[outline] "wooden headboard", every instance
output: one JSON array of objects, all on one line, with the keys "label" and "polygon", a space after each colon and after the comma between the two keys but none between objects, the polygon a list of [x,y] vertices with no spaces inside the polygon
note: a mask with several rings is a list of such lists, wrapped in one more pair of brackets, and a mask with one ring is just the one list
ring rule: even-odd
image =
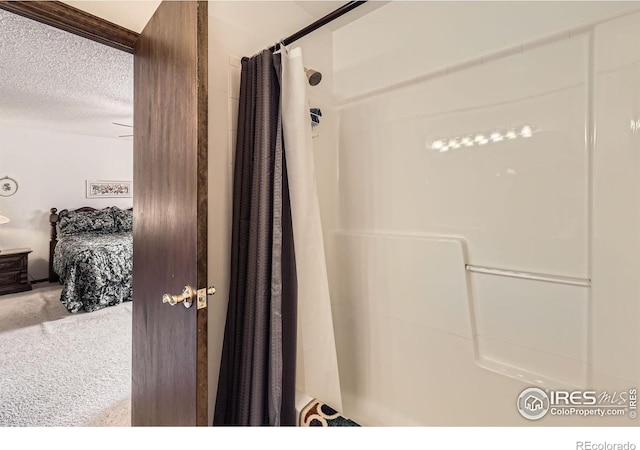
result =
[{"label": "wooden headboard", "polygon": [[[58,212],[58,208],[51,208],[50,211],[49,221],[51,226],[50,237],[49,260],[49,282],[59,281],[59,276],[55,272],[53,268],[53,262],[55,249],[58,241],[57,237],[58,233],[58,227],[57,227],[59,219],[57,212]],[[82,207],[71,211],[73,212],[77,212],[98,211],[98,209],[91,207]],[[127,210],[131,210],[134,208],[130,208]]]}]

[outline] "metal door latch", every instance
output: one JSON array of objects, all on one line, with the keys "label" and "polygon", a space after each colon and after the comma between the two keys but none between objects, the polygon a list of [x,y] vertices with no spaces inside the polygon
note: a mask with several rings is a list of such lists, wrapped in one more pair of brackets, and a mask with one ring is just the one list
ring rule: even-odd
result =
[{"label": "metal door latch", "polygon": [[184,287],[182,294],[176,295],[164,294],[162,298],[163,303],[169,303],[172,307],[181,302],[187,309],[191,307],[193,303],[194,297],[197,297],[197,309],[207,308],[207,295],[214,295],[217,290],[213,286],[195,291],[192,287],[188,285]]},{"label": "metal door latch", "polygon": [[217,292],[216,291],[215,287],[211,286],[207,288],[199,289],[197,292],[197,309],[202,309],[207,307],[207,295],[213,295]]}]

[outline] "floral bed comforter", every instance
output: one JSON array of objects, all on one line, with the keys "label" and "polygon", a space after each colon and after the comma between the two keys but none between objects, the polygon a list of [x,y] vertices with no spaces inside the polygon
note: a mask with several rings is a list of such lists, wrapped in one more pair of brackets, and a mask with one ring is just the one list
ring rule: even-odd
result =
[{"label": "floral bed comforter", "polygon": [[68,311],[74,313],[81,309],[90,312],[132,300],[133,250],[132,231],[106,234],[88,233],[81,233],[64,237],[58,242],[55,250],[53,267],[64,286],[61,297],[61,301]]}]

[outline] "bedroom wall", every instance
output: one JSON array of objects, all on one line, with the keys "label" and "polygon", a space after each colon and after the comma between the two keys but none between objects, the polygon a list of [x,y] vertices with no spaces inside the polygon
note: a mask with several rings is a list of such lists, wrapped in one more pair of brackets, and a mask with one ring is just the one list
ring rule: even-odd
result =
[{"label": "bedroom wall", "polygon": [[19,185],[18,191],[12,197],[0,197],[0,214],[9,217],[11,222],[0,227],[0,249],[30,247],[33,251],[29,257],[29,275],[32,280],[48,278],[48,257],[50,226],[48,219],[50,208],[55,207],[59,209],[89,206],[100,208],[114,205],[123,208],[132,207],[132,198],[120,199],[86,199],[86,180],[132,180],[133,173],[132,140],[122,140],[64,133],[0,124],[0,177],[8,176],[15,179]]}]

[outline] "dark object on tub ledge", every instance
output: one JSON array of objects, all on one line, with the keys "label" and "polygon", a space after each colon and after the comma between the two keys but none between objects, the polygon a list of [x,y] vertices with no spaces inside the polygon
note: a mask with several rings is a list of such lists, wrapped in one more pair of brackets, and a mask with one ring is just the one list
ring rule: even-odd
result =
[{"label": "dark object on tub ledge", "polygon": [[352,420],[345,417],[328,405],[315,399],[304,407],[300,414],[299,422],[299,426],[304,427],[360,427],[360,425]]}]

